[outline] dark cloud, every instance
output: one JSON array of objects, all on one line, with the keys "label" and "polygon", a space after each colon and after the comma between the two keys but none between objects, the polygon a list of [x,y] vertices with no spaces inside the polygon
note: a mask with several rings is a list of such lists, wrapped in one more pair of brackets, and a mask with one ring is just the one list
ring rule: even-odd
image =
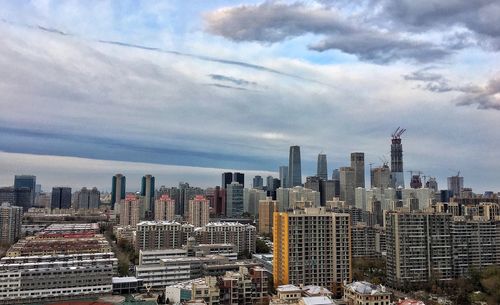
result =
[{"label": "dark cloud", "polygon": [[477,88],[472,92],[468,92],[457,98],[455,102],[457,106],[467,106],[476,105],[478,109],[485,109],[500,110],[500,75],[495,78],[491,79],[485,87],[481,88]]},{"label": "dark cloud", "polygon": [[244,90],[245,91],[249,89],[247,89],[242,87],[238,87],[226,85],[214,83],[210,83],[205,85],[221,88],[228,89],[240,90]]},{"label": "dark cloud", "polygon": [[404,59],[409,59],[419,62],[428,62],[440,59],[450,54],[452,52],[430,42],[416,40],[404,37],[398,34],[384,32],[364,24],[362,20],[352,16],[348,19],[338,10],[330,6],[312,7],[301,3],[287,4],[275,2],[265,2],[258,5],[245,5],[217,10],[206,15],[206,29],[211,33],[236,41],[254,41],[266,43],[272,43],[304,35],[309,33],[326,36],[323,40],[310,44],[309,49],[317,51],[324,51],[334,49],[356,56],[363,60],[381,63]]},{"label": "dark cloud", "polygon": [[[461,26],[465,28],[475,35],[479,45],[495,50],[500,50],[500,24],[499,20],[500,16],[500,2],[497,0],[455,0],[451,1],[435,0],[386,0],[382,2],[382,11],[381,18],[390,20],[396,27],[403,28],[402,30],[415,31],[419,32],[423,30],[433,29],[448,30],[453,26]],[[470,42],[463,46],[468,46]]]},{"label": "dark cloud", "polygon": [[407,75],[403,75],[403,79],[410,81],[416,81],[420,83],[417,88],[433,92],[440,93],[454,91],[466,93],[478,93],[482,89],[474,85],[459,85],[455,86],[450,84],[450,80],[445,77],[441,74],[433,71],[440,68],[433,66],[429,66],[415,71]]},{"label": "dark cloud", "polygon": [[244,79],[227,76],[218,74],[209,74],[208,76],[214,80],[221,81],[229,82],[240,86],[255,86],[258,84],[255,82],[249,81]]}]

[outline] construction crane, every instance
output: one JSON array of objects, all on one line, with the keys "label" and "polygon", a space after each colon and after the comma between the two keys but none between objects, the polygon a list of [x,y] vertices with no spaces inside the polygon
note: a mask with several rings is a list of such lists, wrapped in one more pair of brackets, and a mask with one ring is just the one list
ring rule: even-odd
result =
[{"label": "construction crane", "polygon": [[392,139],[400,139],[401,135],[406,131],[406,129],[398,127],[392,134]]}]

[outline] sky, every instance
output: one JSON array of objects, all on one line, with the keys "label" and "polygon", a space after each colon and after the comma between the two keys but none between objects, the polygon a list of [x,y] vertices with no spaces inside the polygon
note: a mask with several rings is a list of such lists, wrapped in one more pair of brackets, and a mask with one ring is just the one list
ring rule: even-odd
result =
[{"label": "sky", "polygon": [[327,153],[329,173],[335,168],[349,165],[351,152],[364,151],[367,171],[370,163],[377,166],[390,157],[390,135],[399,126],[408,129],[403,136],[405,171],[419,171],[437,178],[441,188],[445,188],[446,178],[459,172],[465,177],[465,185],[477,191],[500,190],[500,55],[500,2],[492,0],[422,0],[304,1],[0,1],[0,185],[11,185],[15,174],[34,174],[45,189],[55,185],[92,186],[109,190],[112,175],[118,172],[126,174],[129,189],[138,190],[141,176],[147,173],[155,175],[158,185],[174,185],[183,180],[202,187],[220,185],[220,173],[228,169],[247,172],[247,184],[255,174],[277,176],[278,166],[288,164],[288,146],[301,145],[303,176],[315,175],[317,153]]}]

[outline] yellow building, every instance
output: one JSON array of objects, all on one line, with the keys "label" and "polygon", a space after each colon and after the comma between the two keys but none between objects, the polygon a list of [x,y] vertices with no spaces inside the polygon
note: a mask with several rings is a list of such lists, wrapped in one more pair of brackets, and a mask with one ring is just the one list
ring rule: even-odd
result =
[{"label": "yellow building", "polygon": [[291,212],[275,212],[273,218],[274,222],[273,231],[274,249],[273,270],[274,286],[290,284],[295,285],[315,285],[325,287],[338,296],[342,296],[342,285],[344,281],[351,282],[352,275],[351,266],[351,237],[350,214],[335,213],[328,211],[324,208],[307,208],[303,210],[295,210]]}]

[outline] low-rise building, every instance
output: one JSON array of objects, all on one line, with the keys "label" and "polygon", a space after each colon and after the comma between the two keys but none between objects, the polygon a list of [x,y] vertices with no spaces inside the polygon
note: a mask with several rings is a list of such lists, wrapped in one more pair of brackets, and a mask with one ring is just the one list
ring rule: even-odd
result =
[{"label": "low-rise building", "polygon": [[360,282],[355,282],[348,284],[344,286],[344,298],[349,305],[356,305],[360,304],[367,305],[391,305],[391,293],[385,289],[382,285],[374,285],[368,282],[362,281]]}]

